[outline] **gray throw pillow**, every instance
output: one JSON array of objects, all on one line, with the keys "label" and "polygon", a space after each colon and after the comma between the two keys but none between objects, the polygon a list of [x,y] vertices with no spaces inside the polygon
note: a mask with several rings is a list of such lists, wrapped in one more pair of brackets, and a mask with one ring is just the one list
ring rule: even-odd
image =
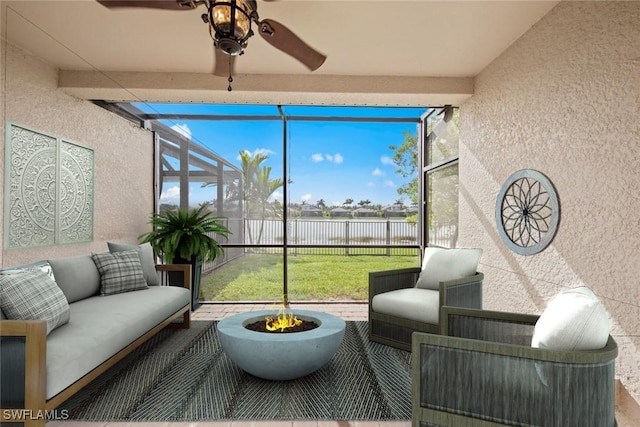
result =
[{"label": "gray throw pillow", "polygon": [[139,255],[137,250],[110,253],[92,253],[91,256],[100,274],[101,294],[108,295],[144,289],[148,288],[147,284],[144,277]]},{"label": "gray throw pillow", "polygon": [[100,290],[100,275],[89,253],[84,255],[54,259],[48,260],[54,274],[56,282],[65,295],[70,304],[78,301],[98,295]]},{"label": "gray throw pillow", "polygon": [[69,304],[62,291],[47,272],[35,270],[12,274],[0,275],[0,306],[8,319],[19,320],[45,320],[47,324],[47,334],[70,320],[70,309]]},{"label": "gray throw pillow", "polygon": [[109,242],[107,242],[108,248],[111,253],[132,250],[138,250],[145,279],[148,285],[152,286],[161,284],[155,267],[155,260],[152,246],[148,243],[144,243],[140,245],[132,245]]}]

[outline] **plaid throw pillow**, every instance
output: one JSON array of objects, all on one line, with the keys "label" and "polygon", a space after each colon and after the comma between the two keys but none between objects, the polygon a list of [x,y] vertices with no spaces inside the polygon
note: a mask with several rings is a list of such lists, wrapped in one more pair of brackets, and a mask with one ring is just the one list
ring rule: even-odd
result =
[{"label": "plaid throw pillow", "polygon": [[109,295],[149,288],[145,280],[139,255],[137,250],[126,251],[110,253],[92,253],[91,256],[100,274],[101,290],[101,295]]},{"label": "plaid throw pillow", "polygon": [[0,306],[8,319],[21,320],[45,320],[47,324],[47,335],[57,327],[67,323],[70,319],[70,308],[66,298],[61,290],[50,276],[46,272],[38,270],[26,271],[13,274],[0,275]]}]

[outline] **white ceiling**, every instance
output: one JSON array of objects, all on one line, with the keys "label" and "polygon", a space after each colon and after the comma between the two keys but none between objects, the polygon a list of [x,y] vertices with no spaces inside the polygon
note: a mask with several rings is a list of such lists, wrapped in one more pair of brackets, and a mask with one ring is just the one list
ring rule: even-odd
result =
[{"label": "white ceiling", "polygon": [[[315,85],[322,86],[322,82],[335,82],[337,75],[376,83],[388,76],[401,76],[418,85],[421,79],[439,77],[462,79],[475,76],[552,8],[558,1],[489,1],[311,0],[284,0],[269,2],[258,0],[258,11],[261,18],[271,18],[284,24],[310,45],[327,56],[326,63],[312,74],[300,63],[272,47],[258,36],[251,39],[245,54],[236,60],[236,87],[243,91],[243,79],[250,83],[259,76],[264,85],[275,78],[282,80],[312,78]],[[54,0],[2,0],[4,31],[9,43],[18,46],[59,69],[84,72],[67,75],[68,80],[97,73],[122,72],[111,75],[122,80],[119,85],[126,86],[131,72],[158,73],[194,73],[226,90],[227,79],[210,75],[213,65],[213,49],[207,26],[199,19],[205,7],[187,11],[170,11],[146,9],[130,9],[110,10],[93,0],[58,1]],[[93,81],[82,85],[96,88],[103,83]],[[166,83],[166,79],[155,79],[157,87]]]}]

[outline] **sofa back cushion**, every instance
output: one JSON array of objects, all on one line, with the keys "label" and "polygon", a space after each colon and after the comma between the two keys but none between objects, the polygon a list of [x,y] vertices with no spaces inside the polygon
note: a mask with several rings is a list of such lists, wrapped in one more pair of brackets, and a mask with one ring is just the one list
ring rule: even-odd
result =
[{"label": "sofa back cushion", "polygon": [[440,282],[459,279],[476,274],[479,261],[482,254],[482,249],[476,248],[459,248],[447,249],[441,248],[429,247],[425,249],[421,271],[415,286],[418,288],[438,290]]},{"label": "sofa back cushion", "polygon": [[64,294],[69,303],[88,298],[99,294],[100,288],[100,275],[97,268],[90,255],[80,256],[48,260],[54,273],[56,282]]}]

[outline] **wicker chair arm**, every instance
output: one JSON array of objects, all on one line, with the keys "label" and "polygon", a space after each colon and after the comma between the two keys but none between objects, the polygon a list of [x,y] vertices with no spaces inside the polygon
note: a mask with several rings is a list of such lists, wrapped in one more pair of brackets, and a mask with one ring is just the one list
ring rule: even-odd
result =
[{"label": "wicker chair arm", "polygon": [[617,346],[614,340],[610,337],[605,347],[601,349],[588,351],[564,351],[535,348],[531,347],[531,340],[538,315],[482,310],[478,310],[446,306],[441,309],[441,335],[435,335],[427,337],[421,336],[413,338],[419,342],[428,342],[433,345],[439,345],[463,350],[517,357],[527,359],[550,361],[565,363],[598,363],[615,359],[618,353]]},{"label": "wicker chair arm", "polygon": [[[414,332],[412,338],[413,426],[425,421],[434,425],[460,426],[537,425],[584,427],[615,426],[614,400],[615,360],[617,354],[617,345],[611,337],[603,349],[591,351],[559,351],[535,348],[528,346]],[[479,319],[489,319],[480,315]],[[485,420],[495,420],[495,424]]]},{"label": "wicker chair arm", "polygon": [[482,290],[484,277],[483,273],[477,272],[476,274],[458,279],[449,281],[444,281],[439,283],[439,291],[440,305],[444,306],[463,307],[475,309],[482,309]]},{"label": "wicker chair arm", "polygon": [[375,295],[395,290],[414,287],[421,270],[418,266],[417,268],[411,268],[372,272],[369,273],[369,304]]}]

